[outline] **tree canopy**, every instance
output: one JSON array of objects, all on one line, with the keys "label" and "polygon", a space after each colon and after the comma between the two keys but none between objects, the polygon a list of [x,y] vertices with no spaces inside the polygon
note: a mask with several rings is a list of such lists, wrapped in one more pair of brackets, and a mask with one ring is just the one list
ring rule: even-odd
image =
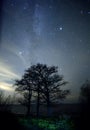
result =
[{"label": "tree canopy", "polygon": [[89,103],[90,105],[90,83],[87,79],[85,82],[81,87],[81,92],[80,93],[81,99],[83,102],[84,103]]},{"label": "tree canopy", "polygon": [[68,82],[64,81],[63,76],[58,74],[58,67],[54,66],[47,66],[46,64],[42,64],[38,63],[38,64],[30,66],[26,71],[25,69],[25,72],[21,79],[22,80],[15,80],[15,84],[17,87],[16,86],[16,91],[21,92],[19,93],[23,94],[24,99],[24,103],[26,102],[28,110],[28,113],[30,113],[30,107],[31,101],[34,97],[36,98],[37,108],[37,117],[39,114],[39,109],[40,103],[42,103],[43,102],[47,104],[47,108],[49,111],[50,105],[53,101],[54,102],[58,101],[62,99],[65,99],[68,94],[70,94],[70,91],[68,90],[63,90],[62,91],[61,86],[68,84],[66,83]]}]

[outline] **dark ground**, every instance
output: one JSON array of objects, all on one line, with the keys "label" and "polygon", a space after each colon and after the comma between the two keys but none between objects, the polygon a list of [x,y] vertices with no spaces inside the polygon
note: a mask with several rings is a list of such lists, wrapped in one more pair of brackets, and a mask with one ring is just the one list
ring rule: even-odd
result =
[{"label": "dark ground", "polygon": [[[20,125],[19,121],[18,123],[18,118],[20,115],[13,114],[9,111],[1,110],[0,113],[0,130],[15,130],[13,129],[18,130],[30,130],[30,128],[24,128],[24,126]],[[84,106],[81,106],[80,112],[79,110],[77,117],[76,115],[71,115],[73,121],[75,125],[75,130],[87,130],[87,129],[89,130],[90,124],[90,108],[89,110],[90,106],[88,105],[89,106],[82,105]],[[38,129],[34,127],[31,129],[36,130]],[[39,128],[38,130],[40,130]]]},{"label": "dark ground", "polygon": [[13,114],[7,111],[0,111],[0,130],[24,130],[24,129],[19,123],[16,116]]}]

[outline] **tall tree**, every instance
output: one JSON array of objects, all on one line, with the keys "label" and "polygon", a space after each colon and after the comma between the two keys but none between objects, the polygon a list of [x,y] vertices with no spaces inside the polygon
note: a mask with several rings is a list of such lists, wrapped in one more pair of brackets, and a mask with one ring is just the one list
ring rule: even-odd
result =
[{"label": "tall tree", "polygon": [[[24,98],[25,100],[23,101],[26,101],[27,99],[28,109],[29,112],[31,100],[32,94],[32,92],[35,93],[37,105],[37,116],[39,116],[39,111],[40,103],[41,101],[45,101],[47,105],[47,109],[49,114],[50,103],[53,101],[57,101],[56,100],[58,101],[59,99],[63,99],[69,94],[69,90],[62,90],[61,91],[60,86],[67,84],[68,83],[63,80],[63,76],[60,76],[58,73],[58,68],[54,66],[47,66],[46,64],[42,64],[38,63],[39,64],[33,65],[25,71],[25,72],[21,80],[16,80],[15,86],[16,84],[17,86],[16,91],[18,91],[24,94]],[[26,94],[24,93],[28,93],[27,96],[25,96]]]},{"label": "tall tree", "polygon": [[33,65],[29,68],[26,70],[25,71],[24,75],[23,75],[21,80],[15,80],[15,84],[13,84],[17,86],[16,91],[20,92],[23,96],[23,100],[21,97],[21,101],[19,98],[19,102],[27,107],[27,115],[30,115],[30,111],[31,103],[32,94],[35,93],[36,98],[37,102],[36,101],[37,105],[36,109],[37,113],[37,118],[39,115],[39,111],[40,101],[41,85],[42,84],[41,79],[41,67],[44,65],[40,64],[36,64],[38,65]]},{"label": "tall tree", "polygon": [[65,84],[69,83],[63,80],[63,76],[58,74],[58,67],[52,66],[48,67],[45,65],[44,64],[41,75],[42,81],[41,94],[43,98],[47,105],[47,114],[50,115],[50,106],[52,102],[57,102],[61,100],[61,99],[65,99],[68,94],[70,94],[70,91],[68,90],[61,90],[60,86],[67,85]]},{"label": "tall tree", "polygon": [[39,116],[39,110],[41,98],[42,90],[43,85],[42,87],[43,83],[43,76],[44,72],[43,74],[44,69],[44,65],[45,67],[46,65],[41,64],[37,63],[39,64],[33,65],[27,70],[26,71],[28,77],[30,74],[30,80],[31,78],[33,88],[33,92],[36,93],[36,101],[37,105],[36,109],[37,117]]}]

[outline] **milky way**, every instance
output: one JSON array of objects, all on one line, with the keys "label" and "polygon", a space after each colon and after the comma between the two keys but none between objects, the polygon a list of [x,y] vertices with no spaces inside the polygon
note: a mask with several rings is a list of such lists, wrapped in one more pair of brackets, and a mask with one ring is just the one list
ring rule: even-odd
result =
[{"label": "milky way", "polygon": [[30,66],[31,64],[35,64],[39,62],[44,63],[48,65],[53,65],[58,66],[59,74],[63,74],[65,80],[69,81],[69,84],[65,88],[71,89],[72,93],[71,97],[69,97],[70,101],[76,99],[79,91],[80,87],[86,79],[90,79],[90,67],[89,69],[90,63],[90,0],[3,0],[2,6],[2,11],[0,16],[2,21],[0,35],[1,33],[0,52],[0,81],[1,89],[7,87],[9,88],[5,90],[11,91],[11,87],[14,79],[19,79],[24,72],[24,70]]}]

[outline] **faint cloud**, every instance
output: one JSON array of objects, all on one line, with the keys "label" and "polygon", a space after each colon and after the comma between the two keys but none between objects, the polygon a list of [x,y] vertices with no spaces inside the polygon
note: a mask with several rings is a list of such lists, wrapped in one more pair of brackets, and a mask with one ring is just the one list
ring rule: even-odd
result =
[{"label": "faint cloud", "polygon": [[12,89],[12,84],[4,83],[5,82],[0,82],[0,89],[3,90],[10,91],[14,91],[13,87]]},{"label": "faint cloud", "polygon": [[[26,68],[27,65],[27,62],[23,55],[22,56],[23,52],[20,47],[14,44],[9,43],[9,46],[8,46],[4,43],[3,47],[4,51],[5,49],[10,53],[14,55],[13,56],[20,60]],[[8,55],[9,58],[9,53]]]},{"label": "faint cloud", "polygon": [[10,67],[8,67],[8,65],[1,64],[3,65],[1,65],[0,63],[0,76],[9,78],[13,79],[18,78],[20,78],[20,76],[16,74],[12,71]]}]

